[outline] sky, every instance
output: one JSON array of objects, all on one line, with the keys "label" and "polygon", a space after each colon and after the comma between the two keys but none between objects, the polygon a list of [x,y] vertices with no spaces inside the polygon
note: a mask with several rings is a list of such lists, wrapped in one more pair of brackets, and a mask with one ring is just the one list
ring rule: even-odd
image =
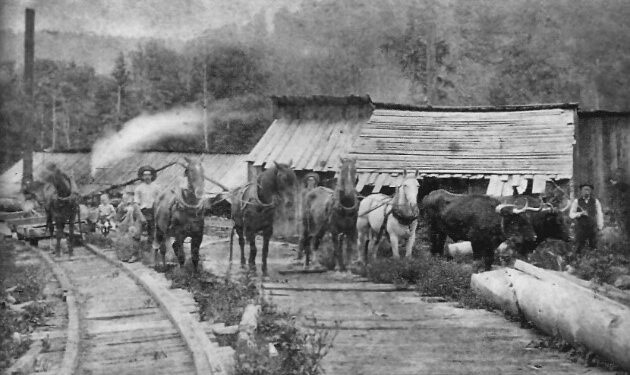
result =
[{"label": "sky", "polygon": [[128,37],[155,37],[160,38],[191,39],[208,29],[232,23],[242,24],[264,9],[267,20],[270,22],[275,12],[283,6],[293,9],[299,4],[299,0],[0,0],[0,28],[22,32],[24,28],[24,11],[26,7],[34,8],[36,13],[36,30],[51,30],[71,32],[79,32]]}]

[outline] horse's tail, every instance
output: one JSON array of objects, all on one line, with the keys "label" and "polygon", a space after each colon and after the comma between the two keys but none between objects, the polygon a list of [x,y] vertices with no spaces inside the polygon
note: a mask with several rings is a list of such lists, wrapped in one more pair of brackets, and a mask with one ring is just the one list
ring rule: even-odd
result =
[{"label": "horse's tail", "polygon": [[230,239],[229,259],[230,262],[232,262],[233,256],[233,237],[235,230],[235,226],[233,226],[231,230]]}]

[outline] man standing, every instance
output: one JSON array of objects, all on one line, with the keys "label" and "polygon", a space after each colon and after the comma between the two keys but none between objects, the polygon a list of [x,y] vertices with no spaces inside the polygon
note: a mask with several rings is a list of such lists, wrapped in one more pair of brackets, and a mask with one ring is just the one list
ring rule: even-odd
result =
[{"label": "man standing", "polygon": [[160,190],[157,184],[154,182],[157,176],[157,173],[155,169],[149,166],[144,166],[138,169],[138,175],[142,182],[135,188],[134,195],[134,203],[138,204],[139,207],[146,220],[147,233],[149,242],[153,240],[154,218],[153,205],[159,194]]},{"label": "man standing", "polygon": [[580,197],[574,200],[570,208],[569,217],[576,220],[576,225],[575,229],[576,235],[576,252],[579,254],[588,241],[591,248],[596,249],[597,245],[597,239],[598,231],[603,229],[603,214],[601,204],[592,194],[594,188],[592,184],[586,183],[580,186]]}]

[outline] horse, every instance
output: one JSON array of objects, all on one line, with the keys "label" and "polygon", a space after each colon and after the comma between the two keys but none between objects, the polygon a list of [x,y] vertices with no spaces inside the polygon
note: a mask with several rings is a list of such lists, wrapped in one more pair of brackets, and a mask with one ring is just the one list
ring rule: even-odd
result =
[{"label": "horse", "polygon": [[230,236],[230,262],[232,259],[233,237],[235,231],[237,233],[241,254],[241,267],[245,266],[245,255],[244,251],[245,239],[250,243],[250,249],[248,263],[251,269],[255,270],[255,260],[257,251],[255,243],[256,234],[262,231],[263,238],[262,261],[262,269],[263,275],[267,276],[267,263],[269,240],[273,233],[273,225],[275,210],[280,196],[285,196],[294,190],[297,178],[290,166],[291,162],[287,165],[274,162],[274,164],[259,175],[256,182],[245,185],[232,191],[230,200],[232,204],[231,214],[234,224]]},{"label": "horse", "polygon": [[[327,232],[331,233],[333,243],[335,260],[341,271],[345,271],[351,256],[354,252],[354,247],[357,240],[357,229],[356,225],[359,207],[359,202],[355,186],[356,174],[355,159],[341,159],[341,166],[338,183],[335,190],[324,187],[317,187],[306,193],[303,205],[303,232],[300,242],[303,243],[306,256],[305,267],[310,266],[311,242],[313,242],[313,249],[317,250],[322,238]],[[347,243],[346,258],[344,263],[343,248],[344,238]]]},{"label": "horse", "polygon": [[67,222],[69,230],[69,239],[67,242],[69,256],[73,256],[73,249],[72,240],[74,236],[74,221],[78,214],[80,218],[78,197],[73,190],[74,190],[73,182],[68,175],[64,173],[53,164],[49,164],[42,181],[33,181],[25,188],[25,193],[34,195],[36,199],[44,208],[46,215],[46,226],[51,236],[55,235],[56,228],[56,241],[55,252],[57,256],[61,256],[61,240],[64,234],[64,228]]},{"label": "horse", "polygon": [[152,246],[154,250],[154,264],[158,265],[158,249],[161,255],[162,264],[165,268],[166,238],[175,237],[173,248],[181,268],[185,262],[185,253],[183,249],[184,238],[190,237],[191,254],[194,271],[198,272],[199,250],[203,237],[204,221],[206,205],[203,198],[205,183],[204,169],[200,161],[185,157],[186,164],[180,163],[185,169],[184,175],[188,178],[186,187],[180,187],[168,190],[160,194],[153,204],[155,223],[154,239]]},{"label": "horse", "polygon": [[382,234],[386,233],[389,237],[394,258],[400,258],[398,246],[400,238],[407,238],[406,250],[405,254],[408,259],[410,257],[415,239],[419,213],[417,198],[419,184],[415,177],[406,177],[397,189],[393,198],[378,193],[370,195],[363,199],[359,207],[359,217],[356,224],[359,235],[358,245],[360,250],[359,255],[359,261],[365,263],[368,255],[370,242],[372,255],[376,258],[378,247],[382,238]]}]

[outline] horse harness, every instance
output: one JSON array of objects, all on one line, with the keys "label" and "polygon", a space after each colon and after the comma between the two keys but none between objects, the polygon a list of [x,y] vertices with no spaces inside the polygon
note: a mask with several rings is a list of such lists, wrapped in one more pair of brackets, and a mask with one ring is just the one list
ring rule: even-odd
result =
[{"label": "horse harness", "polygon": [[419,210],[417,206],[412,209],[413,213],[412,215],[406,215],[398,208],[402,205],[396,204],[392,204],[392,208],[388,213],[386,208],[384,211],[385,212],[383,221],[380,229],[377,236],[377,240],[380,240],[384,233],[389,239],[389,234],[386,229],[389,216],[393,216],[402,225],[407,227],[411,230],[412,223],[418,219]]}]

